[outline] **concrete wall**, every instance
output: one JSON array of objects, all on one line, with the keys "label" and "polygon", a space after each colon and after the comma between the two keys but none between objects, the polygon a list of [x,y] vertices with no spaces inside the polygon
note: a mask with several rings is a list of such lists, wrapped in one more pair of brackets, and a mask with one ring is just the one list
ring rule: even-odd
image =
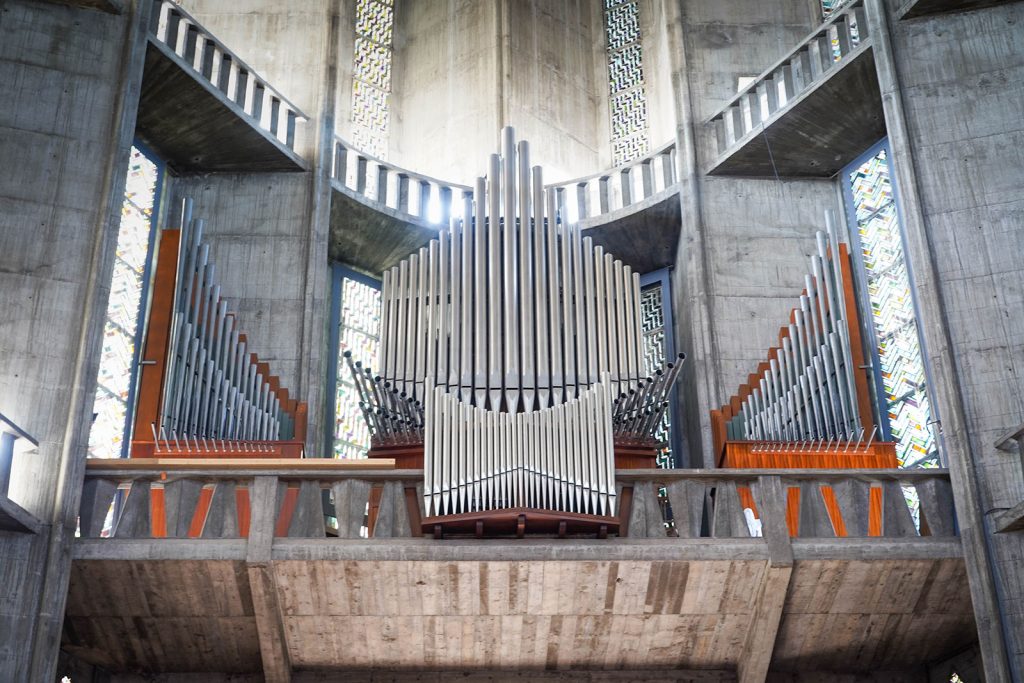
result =
[{"label": "concrete wall", "polygon": [[336,64],[347,43],[339,39],[342,24],[351,23],[344,2],[315,0],[282,3],[265,0],[226,3],[215,0],[190,0],[182,6],[238,55],[301,109],[310,119],[301,126],[296,149],[310,165],[309,173],[253,173],[192,175],[172,179],[172,198],[175,215],[184,196],[195,200],[194,216],[205,218],[212,252],[230,309],[238,313],[240,326],[247,334],[249,348],[267,362],[295,398],[309,402],[310,417],[309,432],[310,456],[322,455],[319,447],[324,421],[325,356],[329,313],[329,268],[327,253],[330,155],[337,85]]},{"label": "concrete wall", "polygon": [[0,410],[40,440],[39,453],[16,463],[10,495],[46,524],[40,536],[28,537],[0,532],[0,681],[47,680],[47,668],[32,669],[32,662],[55,658],[67,584],[67,550],[73,531],[81,481],[110,275],[135,103],[122,101],[123,87],[142,66],[131,57],[132,11],[119,16],[46,3],[11,0],[0,4],[0,89],[6,94],[0,107],[0,381]]},{"label": "concrete wall", "polygon": [[[980,505],[989,526],[995,514],[1024,500],[1024,480],[1017,455],[994,450],[993,443],[1001,434],[1024,422],[1024,247],[1024,123],[1021,113],[1024,89],[1024,4],[1012,3],[1000,7],[892,23],[892,43],[923,216],[942,305],[966,421],[969,456],[980,488]],[[1024,540],[1019,534],[992,536],[994,562],[1010,636],[1007,646],[1018,676],[1024,675]]]},{"label": "concrete wall", "polygon": [[555,181],[591,174],[610,164],[606,115],[602,118],[600,106],[607,99],[601,3],[584,0],[504,0],[500,2],[473,2],[465,0],[443,0],[430,3],[402,0],[396,1],[390,162],[441,179],[469,184],[486,170],[487,155],[498,150],[500,126],[515,125],[518,137],[531,141],[532,162],[545,165],[546,180]]},{"label": "concrete wall", "polygon": [[[695,172],[694,182],[683,189],[683,226],[673,283],[674,304],[677,310],[677,345],[690,355],[684,387],[694,393],[684,399],[694,467],[711,463],[707,411],[722,404],[766,356],[802,290],[816,231],[823,228],[826,208],[839,209],[834,184],[831,180],[748,179],[705,176],[704,171],[718,154],[713,127],[704,123],[735,95],[738,76],[758,73],[792,49],[819,19],[805,0],[779,0],[751,3],[740,0],[700,0],[682,3],[682,38],[685,48],[685,91],[679,99],[684,110],[679,119],[692,118],[693,170],[682,169],[681,178]],[[703,438],[703,462],[696,443]]]}]

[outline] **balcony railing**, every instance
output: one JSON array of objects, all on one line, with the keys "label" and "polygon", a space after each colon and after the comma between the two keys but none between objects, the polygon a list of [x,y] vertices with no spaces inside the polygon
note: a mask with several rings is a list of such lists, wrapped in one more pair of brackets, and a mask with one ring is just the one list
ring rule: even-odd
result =
[{"label": "balcony railing", "polygon": [[[424,176],[395,166],[357,149],[336,136],[332,177],[350,191],[378,204],[427,223],[447,224],[452,213],[461,214],[458,203],[473,193],[471,187]],[[548,189],[554,188],[558,194],[558,203],[570,221],[599,216],[635,204],[673,187],[677,181],[675,142],[670,142],[643,158],[617,168],[570,181],[547,185]]]},{"label": "balcony railing", "polygon": [[[352,192],[385,207],[427,223],[447,224],[454,208],[465,198],[473,193],[470,187],[427,177],[395,166],[356,149],[340,138],[335,137],[332,177],[335,181]],[[460,215],[462,211],[456,207],[455,214]]]},{"label": "balcony railing", "polygon": [[869,43],[868,23],[865,19],[863,0],[853,0],[836,9],[817,29],[794,50],[765,71],[727,103],[723,109],[710,120],[716,127],[719,154],[723,155],[742,144],[746,138],[762,128],[770,119],[866,48]]},{"label": "balcony railing", "polygon": [[[103,535],[104,520],[118,490],[122,496],[110,535],[115,538],[235,538],[248,536],[257,519],[279,537],[308,538],[407,537],[420,534],[422,470],[342,470],[337,462],[305,460],[271,470],[230,468],[214,461],[138,466],[130,461],[89,463],[80,512],[81,537],[94,538]],[[856,470],[621,470],[617,473],[620,513],[628,537],[735,538],[799,536],[808,538],[956,536],[948,471],[933,469],[900,471]],[[914,487],[920,502],[920,529],[915,525],[903,487]],[[362,466],[375,467],[372,461],[358,461]],[[325,496],[333,502],[325,508]]]},{"label": "balcony railing", "polygon": [[309,118],[207,30],[192,16],[171,0],[152,0],[153,5],[149,29],[150,36],[171,51],[193,71],[196,76],[206,81],[233,103],[257,126],[267,132],[290,149],[294,150],[297,124]]},{"label": "balcony railing", "polygon": [[600,216],[641,202],[650,197],[673,187],[677,183],[675,142],[673,141],[657,149],[645,157],[616,168],[593,175],[548,186],[554,187],[559,194],[559,206],[564,206],[570,221]]}]

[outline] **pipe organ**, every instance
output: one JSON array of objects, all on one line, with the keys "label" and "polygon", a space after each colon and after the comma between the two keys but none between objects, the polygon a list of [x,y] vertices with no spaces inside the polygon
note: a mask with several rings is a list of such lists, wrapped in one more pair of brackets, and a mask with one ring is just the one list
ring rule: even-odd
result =
[{"label": "pipe organ", "polygon": [[792,310],[788,324],[780,329],[778,343],[727,404],[712,412],[714,447],[720,465],[732,467],[793,467],[896,466],[894,444],[882,443],[873,419],[847,246],[839,242],[833,214],[826,214],[826,231],[819,231],[799,305]]},{"label": "pipe organ", "polygon": [[[530,165],[529,145],[508,128],[502,131],[502,153],[490,156],[488,171],[436,239],[383,274],[382,333],[376,373],[346,355],[372,437],[371,452],[402,445],[423,445],[425,529],[439,519],[471,518],[482,525],[486,514],[500,512],[522,524],[528,512],[538,520],[548,511],[571,526],[590,516],[607,526],[615,516],[615,448],[628,442],[654,448],[653,438],[683,359],[682,354],[652,377],[645,377],[642,366],[639,274],[581,234],[580,228],[564,221],[557,193],[544,187],[542,168]],[[490,514],[488,525],[502,515]]]},{"label": "pipe organ", "polygon": [[306,406],[292,398],[269,369],[251,350],[234,314],[230,313],[217,279],[208,244],[203,240],[204,220],[192,218],[192,200],[184,200],[180,230],[162,230],[153,296],[139,381],[139,398],[131,452],[133,457],[162,456],[233,457],[301,457],[304,439]]}]

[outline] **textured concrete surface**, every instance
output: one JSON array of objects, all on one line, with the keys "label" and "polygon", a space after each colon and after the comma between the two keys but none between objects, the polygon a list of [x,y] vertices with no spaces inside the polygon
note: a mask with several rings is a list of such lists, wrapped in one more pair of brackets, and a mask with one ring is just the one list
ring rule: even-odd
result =
[{"label": "textured concrete surface", "polygon": [[66,516],[67,506],[77,506],[102,330],[102,318],[111,270],[127,152],[124,124],[134,114],[121,108],[121,87],[131,72],[129,37],[132,14],[119,15],[52,4],[12,1],[0,4],[0,87],[6,95],[0,110],[0,309],[0,410],[39,440],[40,447],[31,459],[15,460],[10,497],[45,523],[39,536],[0,533],[0,681],[46,680],[49,659],[57,657],[55,625],[62,618],[69,560],[67,537],[73,534],[74,516]]},{"label": "textured concrete surface", "polygon": [[[683,225],[673,278],[673,303],[680,310],[676,320],[678,347],[689,354],[684,381],[693,393],[682,401],[689,413],[686,418],[691,441],[708,434],[707,411],[722,404],[766,355],[802,289],[816,230],[822,228],[826,208],[839,209],[833,183],[827,180],[760,180],[697,175],[693,185],[683,184],[682,193],[693,195],[690,205],[684,196]],[[749,3],[738,0],[704,0],[682,4],[682,30],[689,90],[682,100],[693,119],[694,169],[680,173],[683,178],[706,167],[718,156],[714,128],[704,123],[735,95],[738,76],[755,75],[787,53],[807,34],[817,19],[812,12],[812,4],[796,0]],[[692,466],[710,464],[710,442],[701,450],[691,443]],[[703,307],[706,317],[695,315]]]},{"label": "textured concrete surface", "polygon": [[[1024,251],[1024,121],[1019,114],[1024,91],[1024,5],[1015,3],[970,12],[937,15],[893,24],[893,48],[916,173],[919,196],[944,317],[947,326],[965,418],[968,453],[980,490],[980,506],[990,531],[995,516],[1024,499],[1020,459],[1014,454],[995,450],[994,441],[1003,433],[1024,421],[1024,264],[1019,257]],[[1017,676],[1024,675],[1024,538],[1019,534],[1002,534],[991,539],[1009,653]],[[940,408],[950,398],[938,396]]]},{"label": "textured concrete surface", "polygon": [[545,165],[546,183],[581,176],[611,165],[605,91],[607,75],[604,57],[601,5],[595,2],[542,0],[482,2],[397,0],[394,61],[392,76],[391,144],[389,158],[397,165],[452,182],[468,184],[486,171],[487,153],[498,150],[501,126],[515,125],[518,138],[530,141],[533,163]]}]

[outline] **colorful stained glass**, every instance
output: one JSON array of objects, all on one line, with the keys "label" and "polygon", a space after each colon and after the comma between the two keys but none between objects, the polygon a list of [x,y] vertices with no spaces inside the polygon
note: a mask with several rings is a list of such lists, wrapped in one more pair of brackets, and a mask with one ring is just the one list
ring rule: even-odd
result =
[{"label": "colorful stained glass", "polygon": [[[651,376],[659,369],[663,368],[666,360],[665,335],[664,292],[660,282],[644,288],[641,292],[640,310],[642,338],[643,370],[646,375]],[[658,440],[667,444],[671,444],[670,434],[671,430],[671,411],[666,411],[655,435]],[[672,467],[671,446],[661,449],[657,459],[658,466],[664,468]]]},{"label": "colorful stained glass", "polygon": [[161,168],[137,148],[132,146],[107,307],[97,386],[93,407],[94,419],[90,430],[88,450],[89,457],[115,458],[123,455],[130,411],[129,396],[134,373],[135,343],[140,321],[140,308],[144,292],[146,266],[150,251],[157,188],[161,178]]},{"label": "colorful stained glass", "polygon": [[897,442],[897,456],[902,467],[934,467],[938,465],[937,443],[931,425],[932,416],[917,320],[886,150],[882,150],[848,174],[849,194],[852,198],[875,334],[879,366],[892,438]]},{"label": "colorful stained glass", "polygon": [[356,10],[356,34],[353,64],[353,80],[351,104],[352,136],[354,145],[363,151],[382,159],[386,156],[390,115],[389,103],[391,90],[391,73],[394,13],[392,2],[379,0],[358,0]]},{"label": "colorful stained glass", "polygon": [[370,435],[361,411],[358,391],[353,382],[350,371],[342,355],[346,351],[351,351],[354,361],[361,361],[364,367],[371,367],[376,361],[379,344],[380,322],[380,291],[372,286],[348,277],[341,279],[339,338],[336,404],[334,434],[334,458],[363,458],[370,444]]},{"label": "colorful stained glass", "polygon": [[616,166],[625,164],[646,154],[649,148],[648,115],[645,87],[638,4],[634,1],[618,0],[605,0],[605,29],[607,41],[607,59],[609,79],[611,135],[613,162]]}]

